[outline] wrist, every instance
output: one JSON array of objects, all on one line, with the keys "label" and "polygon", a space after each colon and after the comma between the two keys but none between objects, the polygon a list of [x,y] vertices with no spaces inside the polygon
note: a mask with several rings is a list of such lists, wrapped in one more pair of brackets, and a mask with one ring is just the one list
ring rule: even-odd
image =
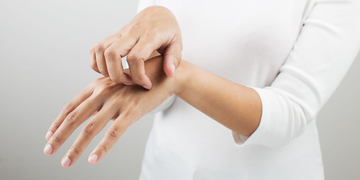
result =
[{"label": "wrist", "polygon": [[174,75],[174,85],[175,89],[174,92],[176,95],[180,95],[184,90],[186,86],[186,84],[190,82],[191,79],[189,78],[190,76],[190,70],[191,64],[188,62],[184,60],[182,60],[180,64],[177,68]]},{"label": "wrist", "polygon": [[145,72],[146,74],[150,79],[153,84],[153,88],[157,88],[157,90],[159,86],[167,86],[168,92],[171,94],[179,94],[183,92],[184,88],[185,86],[186,88],[186,83],[189,83],[190,77],[190,73],[191,63],[188,62],[184,60],[182,60],[180,64],[176,69],[175,73],[173,77],[167,77],[163,69],[163,57],[161,56],[156,56],[146,61],[145,66]]}]

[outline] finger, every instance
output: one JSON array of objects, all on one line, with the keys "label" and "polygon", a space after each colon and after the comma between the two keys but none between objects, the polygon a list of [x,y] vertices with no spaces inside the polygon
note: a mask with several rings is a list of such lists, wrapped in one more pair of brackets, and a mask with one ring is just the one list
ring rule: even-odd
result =
[{"label": "finger", "polygon": [[50,139],[60,126],[63,122],[66,117],[76,108],[84,101],[92,95],[92,89],[90,85],[89,85],[65,106],[55,120],[51,125],[48,131],[45,136],[45,139],[48,140]]},{"label": "finger", "polygon": [[135,83],[139,85],[144,87],[146,89],[151,89],[152,85],[150,79],[146,76],[145,71],[144,61],[146,61],[153,51],[157,48],[153,42],[149,42],[146,38],[142,38],[129,53],[127,57],[127,61],[129,65],[130,74],[133,81]]},{"label": "finger", "polygon": [[92,115],[95,111],[99,109],[101,105],[99,101],[95,99],[96,97],[97,96],[92,96],[87,99],[71,112],[65,118],[60,126],[50,139],[44,149],[44,153],[47,155],[51,155],[55,153],[60,147],[68,138],[77,127]]},{"label": "finger", "polygon": [[132,121],[133,123],[134,116],[128,113],[124,113],[117,117],[111,126],[106,133],[104,137],[98,145],[90,155],[88,159],[88,160],[91,164],[95,164],[96,163],[104,157],[117,141],[131,124]]},{"label": "finger", "polygon": [[153,57],[159,55],[160,55],[156,50],[160,48],[161,44],[160,41],[153,36],[147,35],[149,36],[143,37],[141,37],[134,47],[131,50],[129,54],[137,54],[139,59],[143,59],[143,61],[144,61],[148,60],[151,56]]},{"label": "finger", "polygon": [[95,51],[95,46],[92,46],[89,51],[90,53],[90,67],[95,71],[99,73],[100,73],[100,72],[97,66]]},{"label": "finger", "polygon": [[85,125],[80,134],[75,141],[67,153],[63,158],[61,163],[63,167],[71,167],[76,161],[78,159],[85,149],[96,135],[103,129],[110,120],[116,113],[116,109],[111,105],[107,105],[109,106],[105,106]]},{"label": "finger", "polygon": [[110,36],[101,41],[94,46],[95,52],[95,54],[97,66],[102,75],[107,76],[108,76],[108,73],[105,59],[104,54],[105,50],[114,42],[120,37],[116,35],[111,35],[113,36]]},{"label": "finger", "polygon": [[121,83],[128,85],[132,84],[131,78],[130,78],[123,73],[122,61],[121,58],[126,56],[137,42],[137,38],[134,37],[129,35],[130,36],[124,36],[120,38],[115,42],[105,51],[105,55],[108,71],[110,77],[114,82]]},{"label": "finger", "polygon": [[173,77],[175,73],[175,69],[180,65],[181,59],[182,44],[179,42],[175,42],[173,43],[172,43],[165,49],[164,54],[164,61],[163,65],[164,71],[168,77]]}]

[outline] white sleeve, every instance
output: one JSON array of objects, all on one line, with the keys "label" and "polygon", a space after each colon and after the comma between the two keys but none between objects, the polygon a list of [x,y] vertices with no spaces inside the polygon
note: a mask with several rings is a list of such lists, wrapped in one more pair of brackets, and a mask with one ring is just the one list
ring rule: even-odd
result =
[{"label": "white sleeve", "polygon": [[304,21],[304,25],[296,42],[284,65],[280,68],[280,72],[270,87],[260,88],[254,88],[260,96],[262,104],[262,115],[260,123],[258,127],[250,137],[246,137],[233,132],[232,134],[236,144],[241,147],[253,144],[262,145],[269,147],[279,147],[284,145],[303,134],[306,129],[308,123],[314,120],[319,111],[335,90],[345,75],[360,49],[360,0],[318,0],[315,4],[310,13]]},{"label": "white sleeve", "polygon": [[138,8],[137,9],[137,13],[138,13],[144,9],[150,6],[152,6],[156,5],[156,4],[155,0],[139,0]]}]

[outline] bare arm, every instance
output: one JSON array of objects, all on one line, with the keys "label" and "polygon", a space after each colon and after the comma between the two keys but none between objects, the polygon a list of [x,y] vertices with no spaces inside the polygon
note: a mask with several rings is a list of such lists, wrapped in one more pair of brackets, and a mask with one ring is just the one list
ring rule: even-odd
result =
[{"label": "bare arm", "polygon": [[250,136],[255,131],[258,126],[260,121],[262,108],[260,99],[256,91],[252,89],[223,78],[183,60],[178,69],[175,75],[177,90],[176,95],[188,103],[233,131],[246,136]]}]

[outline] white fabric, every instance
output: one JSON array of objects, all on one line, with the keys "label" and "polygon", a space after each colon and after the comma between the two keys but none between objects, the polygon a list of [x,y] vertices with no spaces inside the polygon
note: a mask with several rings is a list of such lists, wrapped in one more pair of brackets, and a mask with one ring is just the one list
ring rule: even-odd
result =
[{"label": "white fabric", "polygon": [[219,180],[236,179],[262,180],[266,179],[283,180],[324,180],[321,152],[315,120],[318,112],[334,91],[346,73],[360,48],[360,0],[230,0],[226,1],[204,0],[140,0],[139,11],[150,5],[160,5],[169,8],[175,15],[179,23],[183,38],[183,59],[234,82],[254,88],[261,98],[263,110],[260,125],[249,138],[233,132],[207,116],[177,97],[173,98],[173,104],[168,103],[158,108],[163,111],[156,114],[154,124],[147,145],[140,178],[142,180]]}]

